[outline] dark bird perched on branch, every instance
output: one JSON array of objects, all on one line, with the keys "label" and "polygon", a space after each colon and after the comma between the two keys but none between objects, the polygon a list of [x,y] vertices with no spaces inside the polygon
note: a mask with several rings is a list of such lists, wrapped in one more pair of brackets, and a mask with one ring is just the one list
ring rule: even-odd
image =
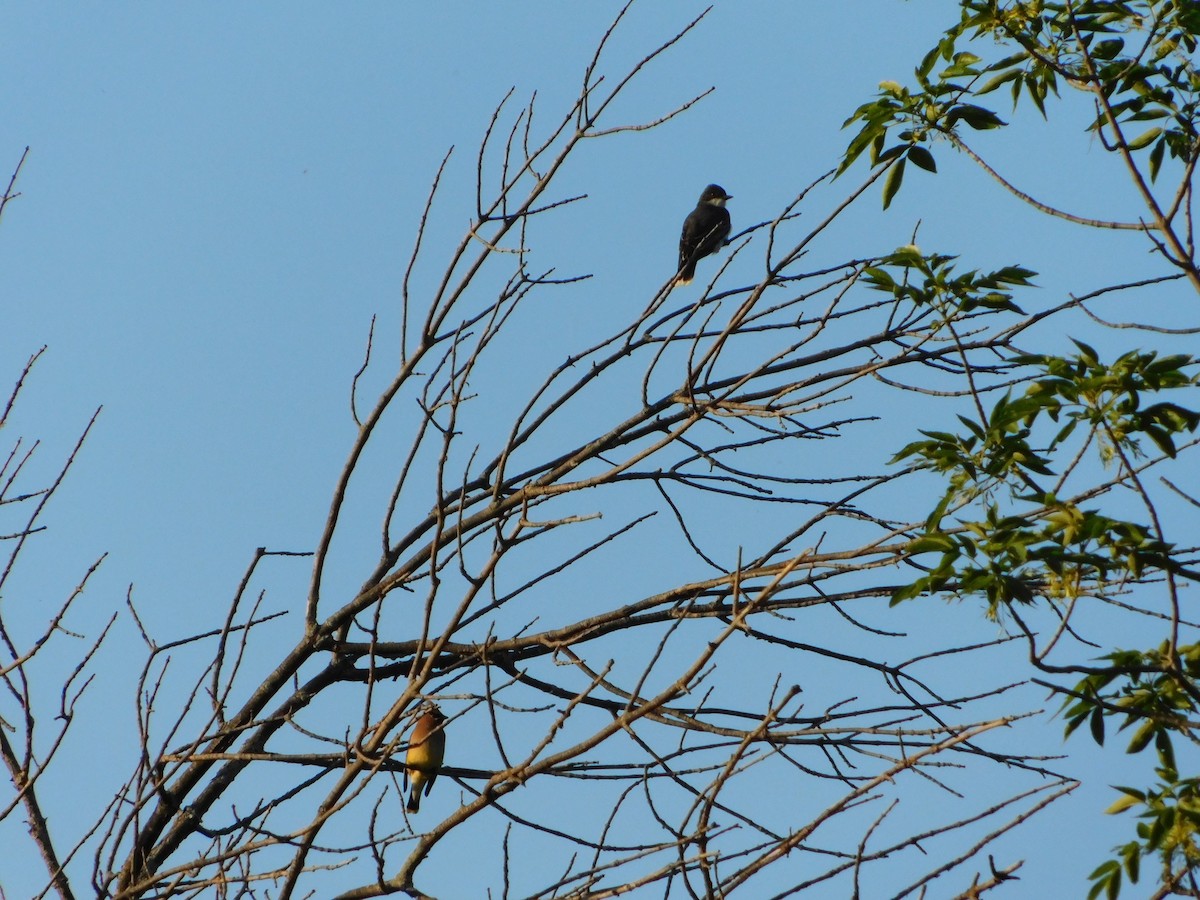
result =
[{"label": "dark bird perched on branch", "polygon": [[445,748],[445,734],[443,728],[446,718],[436,706],[431,705],[418,721],[409,739],[409,748],[406,755],[404,779],[406,787],[410,779],[412,785],[406,807],[408,814],[418,813],[422,791],[427,797],[442,765]]},{"label": "dark bird perched on branch", "polygon": [[681,285],[690,283],[694,276],[697,261],[723,247],[731,229],[730,215],[724,207],[727,200],[732,198],[719,185],[711,184],[704,189],[695,208],[684,221],[679,248],[679,272],[675,283]]}]

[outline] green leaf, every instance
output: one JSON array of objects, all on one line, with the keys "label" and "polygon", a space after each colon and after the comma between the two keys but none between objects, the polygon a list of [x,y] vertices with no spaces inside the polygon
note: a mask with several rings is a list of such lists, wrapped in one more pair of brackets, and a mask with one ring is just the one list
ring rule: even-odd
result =
[{"label": "green leaf", "polygon": [[896,249],[890,256],[889,261],[896,265],[912,267],[920,267],[925,263],[925,259],[917,246],[909,244]]},{"label": "green leaf", "polygon": [[1055,446],[1063,442],[1075,429],[1079,423],[1078,419],[1073,418],[1062,428],[1054,438],[1051,446]]},{"label": "green leaf", "polygon": [[1111,872],[1120,868],[1120,864],[1114,860],[1107,860],[1089,874],[1088,879],[1093,880],[1100,878]]},{"label": "green leaf", "polygon": [[872,166],[876,165],[886,137],[887,129],[884,127],[874,135],[871,143],[870,152],[870,158]]},{"label": "green leaf", "polygon": [[931,153],[925,147],[914,145],[910,147],[907,158],[919,167],[932,173],[936,173],[936,163]]},{"label": "green leaf", "polygon": [[849,143],[837,171],[839,175],[851,166],[858,157],[869,148],[875,148],[872,152],[878,152],[877,144],[883,140],[887,130],[887,124],[890,114],[886,108],[881,108],[881,104],[864,104],[842,127],[846,127],[861,117],[865,124]]},{"label": "green leaf", "polygon": [[1145,792],[1135,788],[1121,785],[1113,785],[1114,789],[1132,797],[1141,802],[1145,802],[1147,796]]},{"label": "green leaf", "polygon": [[1087,716],[1076,716],[1068,720],[1064,730],[1064,740],[1066,740],[1078,727]]},{"label": "green leaf", "polygon": [[895,163],[889,172],[885,181],[883,192],[883,208],[887,209],[898,190],[902,181],[906,160],[902,159]]},{"label": "green leaf", "polygon": [[1163,454],[1171,458],[1175,458],[1176,454],[1176,447],[1169,433],[1160,427],[1152,425],[1145,427],[1144,432],[1158,448]]},{"label": "green leaf", "polygon": [[1160,730],[1156,735],[1155,739],[1156,747],[1160,762],[1163,767],[1170,770],[1175,770],[1176,766],[1173,746],[1170,735],[1166,730]]},{"label": "green leaf", "polygon": [[940,47],[933,47],[925,56],[916,71],[918,78],[923,79],[928,77],[940,54]]},{"label": "green leaf", "polygon": [[926,528],[932,530],[938,528],[947,508],[953,497],[953,492],[947,492],[942,498],[926,520]]},{"label": "green leaf", "polygon": [[894,589],[890,599],[889,606],[894,606],[904,601],[916,598],[925,592],[927,579],[921,579],[910,584],[901,586]]},{"label": "green leaf", "polygon": [[1089,725],[1091,732],[1093,738],[1098,745],[1103,746],[1105,737],[1105,719],[1102,707],[1096,707],[1093,711],[1090,717]]},{"label": "green leaf", "polygon": [[984,85],[973,92],[976,96],[988,93],[1009,82],[1020,78],[1023,74],[1021,70],[1015,68],[995,76],[984,83]]},{"label": "green leaf", "polygon": [[994,272],[992,276],[996,281],[1008,284],[1026,286],[1032,282],[1029,280],[1037,276],[1038,272],[1019,266],[1006,266]]},{"label": "green leaf", "polygon": [[1144,838],[1149,849],[1156,850],[1162,845],[1163,840],[1171,826],[1172,822],[1171,810],[1169,808],[1160,811],[1150,822]]},{"label": "green leaf", "polygon": [[1161,138],[1151,151],[1149,157],[1149,166],[1151,181],[1155,181],[1159,172],[1164,155],[1166,144],[1166,140]]},{"label": "green leaf", "polygon": [[1157,139],[1164,133],[1162,127],[1153,127],[1127,143],[1130,150],[1138,150],[1144,148]]},{"label": "green leaf", "polygon": [[1115,900],[1119,892],[1121,876],[1120,864],[1115,860],[1108,860],[1091,873],[1088,879],[1096,882],[1088,892],[1088,900],[1094,900],[1104,891],[1110,900]]},{"label": "green leaf", "polygon": [[1159,730],[1158,724],[1151,720],[1146,720],[1136,731],[1127,748],[1127,753],[1133,754],[1138,753],[1146,747]]},{"label": "green leaf", "polygon": [[1108,815],[1115,815],[1125,811],[1142,802],[1140,798],[1125,794],[1109,806],[1104,812]]},{"label": "green leaf", "polygon": [[1081,359],[1086,363],[1090,365],[1095,365],[1098,361],[1098,355],[1094,348],[1087,344],[1072,338],[1072,342],[1081,350]]},{"label": "green leaf", "polygon": [[970,104],[962,104],[951,109],[946,118],[947,125],[952,125],[961,120],[974,130],[986,130],[1001,127],[1007,124],[993,112],[983,107]]},{"label": "green leaf", "polygon": [[908,548],[908,555],[914,555],[931,552],[952,553],[957,551],[957,546],[951,537],[943,533],[925,534],[911,543]]},{"label": "green leaf", "polygon": [[886,270],[876,267],[869,267],[863,270],[865,278],[872,283],[872,285],[880,289],[890,291],[897,285],[894,279]]},{"label": "green leaf", "polygon": [[[1047,118],[1044,103],[1045,89],[1033,73],[1026,73],[1024,80],[1027,92],[1035,104],[1044,120]],[[1013,95],[1014,93],[1014,106],[1015,108],[1019,82],[1014,84]]]},{"label": "green leaf", "polygon": [[1125,863],[1130,882],[1136,884],[1139,878],[1141,850],[1140,846],[1135,842],[1127,845],[1127,851],[1125,855]]}]

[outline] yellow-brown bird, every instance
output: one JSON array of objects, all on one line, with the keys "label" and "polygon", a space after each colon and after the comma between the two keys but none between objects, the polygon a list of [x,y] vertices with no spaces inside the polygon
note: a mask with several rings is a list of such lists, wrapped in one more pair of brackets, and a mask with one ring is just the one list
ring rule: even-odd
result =
[{"label": "yellow-brown bird", "polygon": [[428,795],[439,772],[443,761],[445,748],[445,734],[443,728],[446,718],[434,704],[418,720],[409,739],[409,748],[406,755],[404,779],[406,788],[411,778],[411,788],[406,807],[408,814],[418,813],[421,794]]}]

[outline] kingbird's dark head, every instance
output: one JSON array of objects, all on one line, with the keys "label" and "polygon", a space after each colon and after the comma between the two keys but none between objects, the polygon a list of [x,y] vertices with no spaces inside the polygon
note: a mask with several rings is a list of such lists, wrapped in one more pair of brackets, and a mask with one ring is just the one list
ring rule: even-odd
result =
[{"label": "kingbird's dark head", "polygon": [[710,184],[705,188],[700,197],[699,204],[708,204],[720,207],[725,205],[726,200],[731,199],[733,195],[728,195],[723,188],[715,184]]}]

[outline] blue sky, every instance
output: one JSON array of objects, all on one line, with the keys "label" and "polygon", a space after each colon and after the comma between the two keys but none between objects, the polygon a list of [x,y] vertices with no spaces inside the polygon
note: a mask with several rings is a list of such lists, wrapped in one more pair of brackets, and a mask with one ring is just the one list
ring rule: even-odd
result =
[{"label": "blue sky", "polygon": [[[0,172],[9,173],[27,144],[31,151],[0,229],[0,382],[11,383],[30,354],[47,345],[5,435],[44,441],[31,475],[52,471],[98,406],[104,409],[48,520],[51,530],[30,547],[5,604],[58,602],[97,556],[108,554],[71,626],[90,633],[122,606],[129,586],[147,625],[166,638],[216,625],[255,548],[312,550],[327,512],[330,490],[355,435],[347,400],[373,314],[392,329],[407,258],[431,178],[450,146],[455,148],[426,241],[438,251],[414,280],[415,291],[429,290],[440,257],[460,236],[471,215],[475,150],[492,110],[512,87],[518,104],[537,91],[539,122],[552,120],[575,96],[586,60],[618,7],[610,2],[518,4],[23,5],[6,10],[0,69],[5,114],[0,120]],[[563,211],[533,250],[533,262],[592,279],[560,295],[554,328],[527,320],[529,354],[495,377],[523,385],[539,360],[643,306],[673,269],[679,224],[705,183],[716,180],[730,192],[734,230],[765,219],[835,162],[849,137],[840,124],[885,79],[902,80],[957,12],[946,0],[862,0],[846,4],[720,2],[681,46],[653,64],[615,112],[618,122],[650,119],[714,85],[715,92],[682,117],[650,133],[622,135],[584,148],[563,173],[563,193],[587,193],[588,200]],[[1118,235],[1091,235],[1084,251],[1068,226],[1033,215],[942,147],[937,178],[917,171],[887,214],[874,195],[833,230],[824,253],[858,257],[906,244],[920,221],[919,243],[961,254],[982,268],[1020,261],[1039,271],[1045,297],[1086,290],[1145,264],[1145,249]],[[1102,759],[1078,740],[1073,747],[1094,779],[1077,797],[1060,804],[1011,849],[1028,859],[1023,877],[1049,895],[1071,895],[1124,831],[1097,813],[1108,803]],[[990,145],[1025,185],[1087,215],[1111,201],[1130,209],[1131,195],[1097,197],[1094,184],[1109,162],[1079,134],[1083,113],[1073,112],[1047,126],[1034,118]],[[82,722],[114,723],[109,746],[70,749],[98,775],[48,798],[55,819],[71,819],[77,798],[103,803],[127,763],[131,673],[114,666],[95,688]],[[704,9],[704,4],[646,2],[635,6],[613,43],[605,68],[619,72]],[[262,572],[272,598],[302,597],[309,573],[306,561],[271,559]],[[940,607],[939,627],[986,639],[997,631],[964,606]],[[434,859],[432,892],[457,897],[455,864]],[[22,864],[5,863],[0,880],[9,897],[26,895]],[[138,636],[123,615],[112,642],[138,653]],[[1044,850],[1081,821],[1089,836],[1047,855]],[[913,421],[895,416],[893,450],[911,438]],[[1082,160],[1065,172],[1052,161],[1083,146]],[[735,282],[754,277],[748,253],[731,270]],[[348,564],[347,585],[362,576]]]}]

